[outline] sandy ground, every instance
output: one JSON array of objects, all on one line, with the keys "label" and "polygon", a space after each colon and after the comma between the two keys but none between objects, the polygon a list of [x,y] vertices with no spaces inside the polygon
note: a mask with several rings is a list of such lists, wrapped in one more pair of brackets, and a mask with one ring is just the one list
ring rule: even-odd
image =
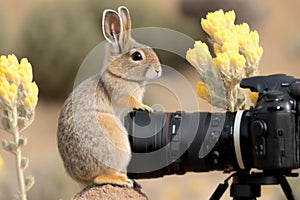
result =
[{"label": "sandy ground", "polygon": [[[49,197],[49,199],[69,199],[79,188],[65,173],[56,146],[56,136],[57,120],[62,102],[50,102],[41,100],[37,108],[36,118],[33,124],[24,133],[30,141],[24,150],[24,154],[30,158],[30,164],[26,174],[33,174],[36,178],[36,184],[29,193],[31,199],[40,199],[40,197]],[[300,14],[299,10],[300,6],[300,1],[294,0],[288,0],[284,2],[267,0],[263,2],[266,10],[266,16],[258,28],[261,39],[261,43],[264,48],[264,54],[259,69],[259,74],[286,73],[300,77],[300,58],[299,54],[290,53],[300,40]],[[218,183],[222,182],[226,176],[220,172],[214,172],[212,173],[204,173],[198,174],[192,173],[182,176],[173,176],[157,179],[139,181],[142,185],[145,193],[152,199],[162,200],[175,199],[173,200],[192,199],[207,199],[216,187]],[[0,153],[4,158],[4,168],[0,172],[0,199],[13,199],[15,193],[16,179],[14,169],[14,163],[11,155],[0,149]],[[268,186],[263,188],[263,195],[261,199],[279,200],[284,198],[283,194],[279,186]],[[299,198],[300,181],[296,179],[288,179],[293,183],[292,186]],[[0,139],[5,138],[9,138],[9,135],[0,130]],[[222,199],[230,199],[228,194]],[[10,1],[10,4],[16,4],[16,1]],[[22,16],[11,14],[11,16],[22,17]],[[13,11],[18,14],[18,9]]]}]

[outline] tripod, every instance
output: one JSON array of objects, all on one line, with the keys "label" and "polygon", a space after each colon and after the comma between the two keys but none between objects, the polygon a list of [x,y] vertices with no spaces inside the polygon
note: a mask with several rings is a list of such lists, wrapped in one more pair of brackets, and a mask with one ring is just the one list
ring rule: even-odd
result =
[{"label": "tripod", "polygon": [[224,184],[220,184],[214,192],[210,199],[211,200],[219,200],[222,196],[226,190],[228,186],[228,181],[232,176],[233,180],[230,189],[230,196],[233,197],[233,200],[256,200],[256,198],[261,196],[261,185],[273,185],[280,184],[283,191],[288,200],[295,200],[297,199],[290,186],[285,176],[292,177],[296,177],[299,175],[296,173],[290,173],[292,172],[285,173],[259,172],[254,173],[244,172],[236,172],[227,178],[224,182]]}]

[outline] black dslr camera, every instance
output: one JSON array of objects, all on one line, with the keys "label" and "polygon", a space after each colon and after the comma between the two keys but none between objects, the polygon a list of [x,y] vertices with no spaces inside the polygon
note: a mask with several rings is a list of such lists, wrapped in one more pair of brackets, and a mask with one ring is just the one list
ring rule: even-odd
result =
[{"label": "black dslr camera", "polygon": [[[268,76],[260,76],[243,79],[239,86],[243,88],[248,88],[253,92],[258,92],[259,96],[256,105],[248,110],[223,113],[210,113],[204,112],[186,113],[182,111],[171,113],[136,111],[129,113],[125,118],[125,126],[128,130],[132,151],[132,159],[128,167],[128,176],[135,179],[144,178],[154,178],[172,174],[183,174],[187,172],[207,172],[213,170],[221,170],[225,172],[235,172],[219,186],[210,199],[219,199],[227,188],[229,178],[233,177],[230,193],[234,199],[254,199],[260,196],[260,185],[280,184],[288,199],[296,199],[285,177],[290,176],[298,176],[291,171],[300,167],[300,90],[300,80],[284,74],[277,74]],[[257,168],[261,172],[251,172],[252,168]]]}]

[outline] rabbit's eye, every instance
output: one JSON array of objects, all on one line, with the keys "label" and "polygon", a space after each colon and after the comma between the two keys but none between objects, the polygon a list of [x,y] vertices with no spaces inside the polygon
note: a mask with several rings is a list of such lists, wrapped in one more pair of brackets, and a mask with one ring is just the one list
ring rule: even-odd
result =
[{"label": "rabbit's eye", "polygon": [[143,57],[141,53],[137,51],[131,54],[131,56],[132,60],[137,61],[139,61],[143,59]]}]

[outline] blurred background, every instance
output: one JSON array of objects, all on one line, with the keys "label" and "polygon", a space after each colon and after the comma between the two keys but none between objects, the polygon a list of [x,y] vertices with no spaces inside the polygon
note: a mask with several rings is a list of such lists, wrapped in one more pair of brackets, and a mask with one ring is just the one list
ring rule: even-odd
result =
[{"label": "blurred background", "polygon": [[[35,175],[36,183],[29,193],[29,199],[42,199],[46,200],[63,199],[70,199],[81,188],[66,175],[56,145],[56,132],[58,115],[64,100],[72,89],[77,71],[84,59],[95,46],[103,41],[100,24],[103,10],[107,8],[115,9],[120,5],[126,5],[130,10],[134,28],[145,27],[161,27],[176,30],[198,40],[206,39],[200,27],[200,18],[205,16],[208,11],[212,11],[222,8],[227,11],[233,9],[237,12],[237,23],[247,22],[251,28],[258,30],[264,51],[259,67],[258,74],[286,73],[300,77],[300,11],[299,13],[300,2],[296,0],[288,0],[284,2],[267,0],[263,1],[222,0],[170,0],[166,1],[154,0],[107,1],[95,0],[25,0],[0,0],[0,55],[14,53],[18,58],[27,57],[33,66],[34,77],[40,88],[40,100],[37,107],[35,122],[23,133],[30,140],[22,153],[30,158],[29,168],[24,173]],[[152,199],[159,200],[208,199],[213,191],[228,175],[218,172],[196,174],[192,173],[182,176],[171,176],[158,179],[140,181],[145,193]],[[0,199],[15,199],[17,186],[13,157],[0,148],[0,154],[4,159],[4,166],[0,173]],[[194,88],[198,78],[193,68],[183,59],[168,52],[157,50],[162,63],[170,66],[183,74]],[[168,91],[150,87],[145,96],[145,102],[149,104],[160,104],[166,112],[182,109],[178,103]],[[265,186],[262,192],[262,199],[285,199],[280,186]],[[298,197],[300,197],[300,178],[289,179]],[[172,74],[162,74],[172,83],[176,82],[176,77],[172,77]],[[200,109],[207,109],[205,102],[199,100]],[[1,130],[0,139],[7,138],[10,136]],[[228,192],[222,199],[230,199]]]}]

